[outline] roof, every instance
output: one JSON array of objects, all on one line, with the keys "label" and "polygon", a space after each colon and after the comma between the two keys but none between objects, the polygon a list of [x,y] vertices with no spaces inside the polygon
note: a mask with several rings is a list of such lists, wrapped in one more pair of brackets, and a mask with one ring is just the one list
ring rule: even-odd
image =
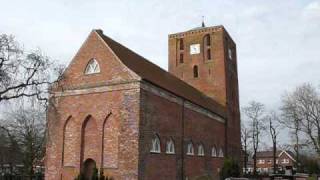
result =
[{"label": "roof", "polygon": [[[260,158],[268,158],[273,157],[273,151],[259,151],[261,152],[257,152],[257,157]],[[280,150],[276,152],[276,156],[278,156],[278,157],[283,153],[289,154],[288,155],[289,157],[293,159],[294,155],[291,151],[281,150]]]},{"label": "roof", "polygon": [[[260,151],[258,152],[257,153],[257,157],[258,157],[262,158],[273,157],[273,151]],[[276,154],[278,157],[279,155],[282,151],[277,151]]]},{"label": "roof", "polygon": [[218,115],[224,118],[226,117],[226,108],[221,105],[195,88],[183,81],[179,79],[170,73],[164,70],[158,66],[152,63],[143,57],[103,34],[102,30],[95,30],[116,55],[120,61],[144,80],[162,88],[174,94],[190,101]]}]

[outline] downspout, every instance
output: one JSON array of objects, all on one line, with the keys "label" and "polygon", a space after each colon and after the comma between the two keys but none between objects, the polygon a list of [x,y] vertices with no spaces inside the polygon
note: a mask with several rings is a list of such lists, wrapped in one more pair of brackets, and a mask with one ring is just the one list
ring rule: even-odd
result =
[{"label": "downspout", "polygon": [[181,180],[184,180],[185,173],[184,170],[184,107],[185,101],[186,100],[182,99],[182,105],[181,109],[182,107],[181,118],[181,130],[182,128],[181,137],[181,163],[182,161],[181,166]]}]

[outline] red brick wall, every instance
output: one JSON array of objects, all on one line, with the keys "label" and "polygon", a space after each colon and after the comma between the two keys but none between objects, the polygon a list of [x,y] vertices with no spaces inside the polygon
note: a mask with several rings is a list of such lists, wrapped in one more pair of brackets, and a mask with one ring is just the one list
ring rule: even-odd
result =
[{"label": "red brick wall", "polygon": [[[186,107],[182,107],[181,100],[177,99],[178,103],[169,100],[147,91],[143,90],[141,92],[141,104],[140,139],[140,149],[139,172],[141,175],[141,179],[181,179],[182,171],[182,167],[184,176],[192,178],[204,175],[212,175],[216,177],[218,176],[218,170],[221,166],[224,158],[215,157],[211,157],[211,148],[215,145],[219,147],[224,147],[224,124],[208,117],[198,112],[193,111]],[[152,139],[156,133],[159,136],[161,141],[161,154],[151,153],[150,151]],[[166,154],[166,143],[171,137],[175,143],[175,154]],[[194,144],[195,156],[190,156],[186,155],[187,143],[191,140]],[[201,142],[204,146],[205,152],[205,156],[203,157],[197,155],[198,146]],[[184,148],[182,153],[182,136],[184,140]]]},{"label": "red brick wall", "polygon": [[[175,34],[169,35],[169,72],[193,86],[201,91],[206,95],[212,98],[228,109],[228,113],[227,124],[228,128],[226,133],[228,145],[225,147],[229,155],[240,159],[240,151],[241,147],[240,142],[240,118],[239,103],[238,80],[237,63],[236,46],[232,39],[227,32],[224,27],[220,26],[212,27],[198,29]],[[191,55],[190,52],[190,44],[200,44],[200,53]],[[197,65],[199,69],[199,78],[193,78],[193,66]],[[209,34],[211,42],[209,48],[205,43],[205,39]],[[211,60],[208,60],[206,53],[208,48],[211,50]],[[184,43],[184,49],[180,51],[180,45],[179,41],[182,39]],[[181,52],[184,56],[184,62],[180,64],[179,59]],[[232,59],[229,59],[228,54],[228,48],[232,49]]]},{"label": "red brick wall", "polygon": [[[224,106],[226,103],[226,93],[225,60],[224,62],[225,57],[224,46],[223,47],[224,39],[223,32],[222,28],[214,28],[214,30],[203,31],[201,30],[193,32],[195,33],[188,32],[169,36],[169,72],[205,93],[207,95],[211,97]],[[204,59],[205,55],[204,54],[204,36],[208,34],[211,36],[211,52],[212,56],[211,60]],[[200,44],[200,54],[190,55],[190,44]],[[199,70],[199,78],[193,78],[193,66],[198,64]],[[180,51],[178,47],[177,40],[182,38],[184,42],[184,50]],[[176,63],[177,57],[178,59],[180,53],[184,53],[184,63]]]},{"label": "red brick wall", "polygon": [[[51,103],[48,113],[48,123],[49,127],[46,160],[46,179],[73,179],[79,173],[82,162],[88,158],[94,159],[98,168],[102,165],[102,159],[106,175],[112,176],[116,179],[125,179],[123,178],[137,179],[138,171],[138,134],[139,112],[139,88],[129,85],[125,88],[112,89],[101,91],[89,88],[114,84],[112,87],[116,87],[121,86],[123,81],[127,82],[137,77],[127,70],[125,66],[121,64],[103,42],[99,38],[95,32],[92,32],[71,63],[65,73],[64,80],[59,83],[63,86],[54,90],[60,92],[51,98]],[[101,73],[88,75],[84,75],[84,70],[88,62],[91,58],[95,58],[99,62]],[[65,128],[66,120],[71,116]]]}]

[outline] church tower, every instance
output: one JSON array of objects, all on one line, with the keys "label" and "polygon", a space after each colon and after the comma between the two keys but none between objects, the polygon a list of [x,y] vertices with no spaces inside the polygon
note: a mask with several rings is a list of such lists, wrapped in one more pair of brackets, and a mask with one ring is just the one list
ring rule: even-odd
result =
[{"label": "church tower", "polygon": [[[240,149],[240,120],[238,86],[237,59],[236,50],[236,45],[224,27],[222,26],[205,27],[203,22],[201,26],[187,31],[169,35],[169,72],[196,88],[208,96],[212,98],[220,104],[225,107],[228,114],[228,118],[226,126],[227,132],[227,142],[228,152],[233,154],[238,152],[232,152]],[[233,135],[228,134],[233,131]]]}]

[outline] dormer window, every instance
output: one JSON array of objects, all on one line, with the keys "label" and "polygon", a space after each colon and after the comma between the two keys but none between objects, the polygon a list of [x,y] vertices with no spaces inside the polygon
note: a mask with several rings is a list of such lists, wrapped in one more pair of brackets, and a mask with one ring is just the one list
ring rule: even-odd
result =
[{"label": "dormer window", "polygon": [[96,59],[91,59],[87,65],[85,70],[85,74],[91,74],[100,73],[100,68],[98,63]]}]

